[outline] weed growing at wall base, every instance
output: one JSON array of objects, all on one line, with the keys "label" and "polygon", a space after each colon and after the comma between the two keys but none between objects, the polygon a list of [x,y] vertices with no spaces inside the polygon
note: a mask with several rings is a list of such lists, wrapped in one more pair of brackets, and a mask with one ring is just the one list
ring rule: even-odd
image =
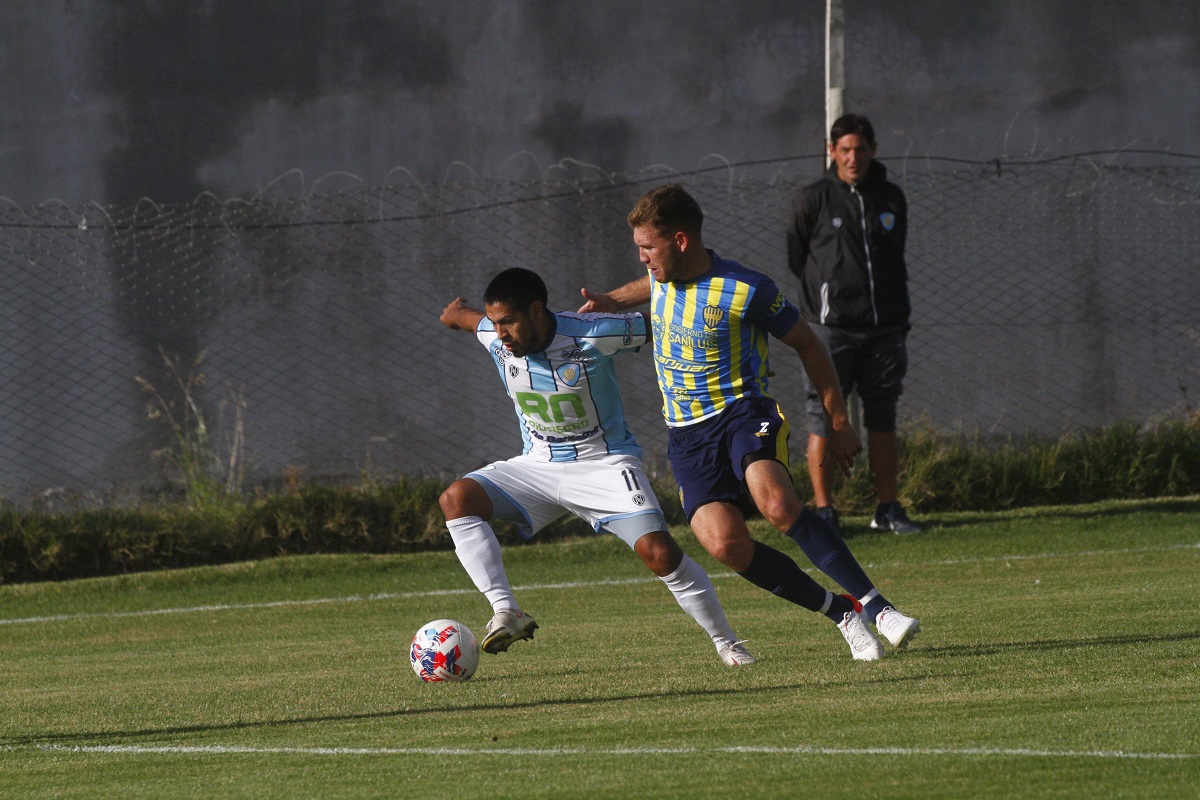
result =
[{"label": "weed growing at wall base", "polygon": [[227,385],[219,402],[217,426],[211,429],[200,401],[199,390],[208,380],[201,368],[205,355],[202,351],[190,368],[185,370],[179,356],[171,357],[158,348],[173,386],[171,391],[161,390],[145,377],[136,375],[135,380],[148,395],[147,413],[148,419],[165,421],[174,440],[174,445],[153,451],[154,458],[171,466],[177,474],[189,506],[199,507],[226,503],[240,494],[244,478],[245,429],[244,424],[245,396]]}]

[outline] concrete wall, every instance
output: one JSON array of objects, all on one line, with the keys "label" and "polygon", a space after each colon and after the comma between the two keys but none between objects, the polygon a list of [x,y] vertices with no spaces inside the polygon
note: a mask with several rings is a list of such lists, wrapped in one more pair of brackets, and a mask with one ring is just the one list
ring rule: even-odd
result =
[{"label": "concrete wall", "polygon": [[[538,187],[472,185],[472,174],[507,180],[561,176],[572,159],[611,172],[655,177],[703,164],[773,159],[773,177],[737,187],[717,172],[689,181],[708,210],[713,243],[724,254],[779,275],[787,195],[818,172],[823,137],[823,2],[382,2],[28,0],[0,5],[0,199],[0,321],[6,333],[0,356],[0,496],[26,496],[56,487],[114,493],[158,475],[150,453],[172,443],[163,422],[148,419],[139,376],[169,387],[163,351],[189,366],[206,351],[210,412],[217,413],[222,385],[246,390],[249,467],[271,479],[297,467],[313,477],[399,468],[455,472],[512,452],[518,442],[504,408],[477,415],[476,398],[497,393],[491,368],[469,343],[435,326],[436,311],[456,293],[474,294],[499,267],[525,262],[553,277],[552,303],[570,309],[579,285],[608,288],[637,270],[622,220],[639,189],[491,208],[496,192],[537,197]],[[939,421],[1053,432],[1058,424],[1089,425],[1166,408],[1196,370],[1194,181],[1144,177],[1163,197],[1143,240],[1125,234],[1143,179],[1096,189],[1091,171],[1065,182],[1009,173],[989,189],[994,205],[967,206],[983,192],[969,181],[954,191],[921,168],[921,154],[972,159],[1015,158],[1123,148],[1200,152],[1200,13],[1192,3],[1092,4],[1084,15],[1067,2],[847,2],[847,107],[873,116],[883,160],[896,169],[920,221],[911,243],[918,320],[907,410]],[[402,222],[339,229],[275,228],[272,234],[211,225],[204,240],[182,222],[227,198],[249,198],[228,212],[244,222],[294,219],[258,197],[290,201],[301,218],[336,216],[334,189],[358,187],[352,218],[380,216],[385,193]],[[1150,342],[1108,354],[1124,342],[1129,275],[1146,286],[1148,301],[1183,300],[1188,309],[1164,313]],[[640,364],[625,387],[639,437],[655,453],[663,448],[655,388]],[[979,328],[945,326],[965,297],[1009,318],[996,341],[979,342]],[[1010,318],[1028,303],[1016,276],[1055,277],[1046,314],[1031,321]],[[168,208],[171,230],[129,226],[155,217],[158,203],[184,204]],[[424,211],[477,208],[487,211],[434,221]],[[447,448],[446,419],[472,448]],[[414,180],[440,185],[375,193]],[[1066,299],[1088,325],[1058,313]],[[1023,400],[1050,414],[1024,417]],[[778,387],[797,397],[793,374]]]},{"label": "concrete wall", "polygon": [[[0,83],[0,195],[24,206],[55,197],[71,204],[189,201],[204,190],[225,197],[250,195],[282,178],[308,190],[330,173],[350,173],[374,185],[405,169],[424,181],[471,169],[488,176],[525,177],[565,159],[578,159],[612,172],[634,172],[654,163],[688,169],[712,154],[743,161],[819,151],[823,130],[823,2],[769,0],[595,0],[472,0],[465,2],[266,0],[24,0],[0,5],[0,55],[6,79]],[[918,154],[983,158],[1144,146],[1200,153],[1200,6],[1189,0],[1143,3],[1043,1],[849,0],[846,5],[847,108],[871,114],[880,132],[881,155]]]}]

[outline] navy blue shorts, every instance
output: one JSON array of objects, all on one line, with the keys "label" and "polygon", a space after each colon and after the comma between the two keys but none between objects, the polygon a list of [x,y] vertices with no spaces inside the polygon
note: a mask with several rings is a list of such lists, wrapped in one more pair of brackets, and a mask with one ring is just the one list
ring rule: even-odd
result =
[{"label": "navy blue shorts", "polygon": [[[894,326],[866,329],[848,329],[811,324],[811,328],[827,347],[836,370],[844,397],[849,398],[851,391],[856,389],[862,405],[863,425],[868,431],[889,432],[896,430],[897,407],[908,365],[906,345],[907,326]],[[805,385],[808,395],[806,410],[810,416],[810,432],[828,438],[830,432],[821,398],[805,373]]]},{"label": "navy blue shorts", "polygon": [[755,460],[766,458],[777,460],[788,468],[788,442],[790,427],[774,398],[746,397],[737,400],[718,415],[693,424],[669,429],[668,457],[679,488],[682,505],[689,521],[699,507],[712,502],[725,502],[736,505],[747,517],[757,510],[745,486],[745,466]]}]

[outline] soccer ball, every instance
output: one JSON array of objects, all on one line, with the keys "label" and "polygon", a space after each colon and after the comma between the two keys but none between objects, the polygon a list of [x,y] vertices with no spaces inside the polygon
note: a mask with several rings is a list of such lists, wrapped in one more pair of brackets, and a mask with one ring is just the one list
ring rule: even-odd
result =
[{"label": "soccer ball", "polygon": [[475,673],[479,659],[479,646],[473,632],[460,622],[450,619],[438,619],[421,626],[413,637],[410,652],[410,659],[414,672],[425,682],[458,682],[467,680]]}]

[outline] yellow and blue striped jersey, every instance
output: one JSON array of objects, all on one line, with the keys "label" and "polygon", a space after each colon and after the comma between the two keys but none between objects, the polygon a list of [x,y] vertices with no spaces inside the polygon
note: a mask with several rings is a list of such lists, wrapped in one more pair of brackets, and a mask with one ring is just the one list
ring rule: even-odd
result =
[{"label": "yellow and blue striped jersey", "polygon": [[694,281],[657,283],[651,276],[651,301],[655,364],[664,401],[663,413],[669,427],[688,425],[716,415],[739,397],[756,396],[768,397],[768,334],[782,338],[799,321],[799,309],[785,298],[771,278],[711,252],[713,268]]}]

